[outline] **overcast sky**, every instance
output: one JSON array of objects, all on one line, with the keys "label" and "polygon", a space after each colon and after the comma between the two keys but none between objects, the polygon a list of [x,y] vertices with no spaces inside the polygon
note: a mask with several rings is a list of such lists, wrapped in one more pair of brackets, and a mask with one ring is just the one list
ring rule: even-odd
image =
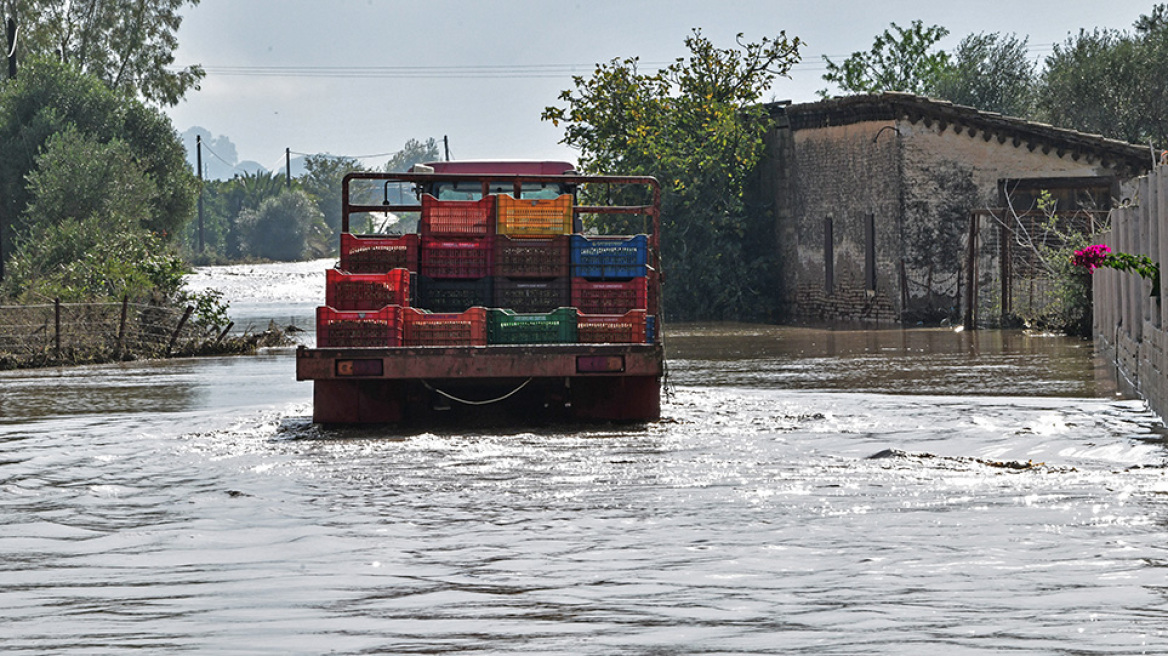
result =
[{"label": "overcast sky", "polygon": [[893,22],[905,27],[915,19],[947,27],[952,33],[941,45],[949,49],[970,32],[1006,32],[1027,36],[1036,60],[1083,27],[1129,29],[1140,14],[1150,13],[1154,1],[1019,0],[846,2],[841,0],[343,0],[204,0],[184,13],[176,64],[202,64],[209,74],[184,102],[168,111],[180,133],[197,124],[234,142],[240,160],[255,160],[269,168],[282,167],[284,151],[358,156],[397,152],[408,139],[449,138],[452,158],[530,158],[575,160],[575,152],[559,143],[563,131],[539,119],[543,107],[556,103],[559,92],[571,87],[571,74],[588,74],[596,63],[636,55],[647,69],[685,55],[684,38],[697,27],[719,47],[731,47],[738,32],[751,42],[783,31],[804,41],[803,61],[792,70],[791,79],[778,79],[766,100],[812,101],[823,87],[823,54],[838,62],[853,51],[869,49],[874,36]]}]

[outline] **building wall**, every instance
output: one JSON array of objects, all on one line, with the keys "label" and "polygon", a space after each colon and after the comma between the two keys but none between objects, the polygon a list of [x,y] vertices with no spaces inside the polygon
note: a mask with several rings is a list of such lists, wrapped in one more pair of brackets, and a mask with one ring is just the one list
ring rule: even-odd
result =
[{"label": "building wall", "polygon": [[[777,161],[769,168],[781,181],[774,185],[776,230],[783,248],[783,292],[790,319],[879,323],[956,320],[961,316],[963,287],[962,271],[972,211],[998,207],[1000,179],[1094,177],[1115,175],[1100,160],[997,133],[925,119],[900,118],[786,130],[789,136],[771,135],[771,147]],[[876,270],[874,290],[866,266],[869,232],[873,232]],[[833,236],[830,252],[825,243],[829,218]],[[868,214],[873,216],[874,232],[868,225]],[[778,197],[785,188],[789,199]]]},{"label": "building wall", "polygon": [[[798,247],[795,261],[791,263],[796,279],[794,286],[795,313],[806,320],[890,323],[899,315],[898,277],[895,272],[900,250],[901,156],[891,120],[795,131],[793,135],[792,153],[797,164],[794,173],[793,232]],[[870,221],[872,225],[876,260],[874,290],[865,275]],[[826,241],[829,220],[832,234],[830,253]],[[832,274],[828,280],[826,259],[830,254]]]}]

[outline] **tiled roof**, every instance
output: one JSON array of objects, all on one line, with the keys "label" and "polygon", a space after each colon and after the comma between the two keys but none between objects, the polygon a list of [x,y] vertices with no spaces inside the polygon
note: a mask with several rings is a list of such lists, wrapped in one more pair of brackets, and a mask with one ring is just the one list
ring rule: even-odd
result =
[{"label": "tiled roof", "polygon": [[1054,151],[1060,156],[1069,154],[1077,159],[1084,155],[1131,168],[1135,173],[1152,169],[1153,157],[1149,147],[991,112],[987,112],[945,101],[900,92],[885,92],[880,94],[847,96],[800,104],[774,103],[766,106],[774,117],[784,116],[793,130],[844,125],[873,121],[907,120],[912,123],[924,122],[926,126],[938,125],[941,130],[952,129],[959,133],[966,132],[972,137],[979,136],[988,141],[995,138],[1001,143],[1011,142],[1014,147],[1040,148],[1047,153]]}]

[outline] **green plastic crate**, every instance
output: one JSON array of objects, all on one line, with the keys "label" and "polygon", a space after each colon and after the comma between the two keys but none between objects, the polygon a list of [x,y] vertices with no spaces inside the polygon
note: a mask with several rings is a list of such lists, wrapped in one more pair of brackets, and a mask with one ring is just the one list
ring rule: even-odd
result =
[{"label": "green plastic crate", "polygon": [[488,344],[536,344],[577,343],[577,309],[564,307],[546,313],[522,314],[506,309],[490,309],[488,313]]}]

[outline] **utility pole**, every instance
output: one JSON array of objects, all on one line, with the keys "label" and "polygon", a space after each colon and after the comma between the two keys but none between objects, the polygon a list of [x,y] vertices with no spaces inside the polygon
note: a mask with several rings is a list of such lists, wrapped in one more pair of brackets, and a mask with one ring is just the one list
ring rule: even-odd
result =
[{"label": "utility pole", "polygon": [[198,209],[198,249],[199,253],[203,253],[205,249],[204,232],[204,219],[203,188],[204,178],[203,171],[201,150],[202,148],[201,135],[196,135],[197,165],[199,184],[199,190],[197,207]]},{"label": "utility pole", "polygon": [[290,154],[290,148],[286,148],[286,188],[290,190],[291,182]]}]

